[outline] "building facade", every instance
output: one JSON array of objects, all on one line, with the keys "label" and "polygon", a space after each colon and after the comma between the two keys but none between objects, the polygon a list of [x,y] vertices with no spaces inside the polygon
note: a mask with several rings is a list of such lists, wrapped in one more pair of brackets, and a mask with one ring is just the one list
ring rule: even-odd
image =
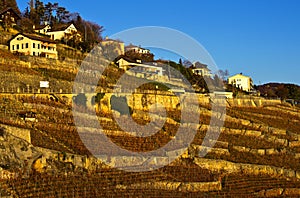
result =
[{"label": "building facade", "polygon": [[251,91],[253,86],[253,82],[251,78],[247,76],[245,76],[241,73],[239,74],[237,74],[228,78],[228,84],[230,84],[235,87],[247,92],[250,92]]},{"label": "building facade", "polygon": [[124,55],[125,53],[125,46],[124,42],[117,40],[111,39],[110,40],[107,36],[100,44],[102,48],[106,48],[110,50],[114,50],[112,51],[115,52],[117,56]]},{"label": "building facade", "polygon": [[139,46],[136,46],[131,44],[127,46],[126,45],[125,50],[126,52],[130,51],[134,51],[135,53],[144,54],[150,54],[150,50],[148,49],[143,48]]},{"label": "building facade", "polygon": [[45,34],[45,36],[47,32],[51,30],[51,27],[48,23],[47,25],[37,26],[34,25],[33,28],[36,33]]},{"label": "building facade", "polygon": [[81,41],[82,40],[81,35],[78,31],[74,25],[75,24],[69,24],[67,25],[62,25],[55,27],[54,27],[49,30],[47,30],[46,35],[49,35],[52,40],[60,40],[64,38],[67,39],[71,39],[75,37],[79,40]]},{"label": "building facade", "polygon": [[9,41],[9,48],[12,53],[21,53],[25,55],[36,56],[45,57],[47,58],[58,59],[58,55],[55,41],[51,40],[51,39],[34,35],[20,33],[16,35]]},{"label": "building facade", "polygon": [[212,73],[211,75],[211,71],[206,64],[203,64],[199,62],[197,62],[193,64],[190,68],[195,75],[211,77]]},{"label": "building facade", "polygon": [[142,63],[142,61],[140,60],[132,60],[128,58],[123,56],[124,57],[119,57],[116,62],[116,63],[119,67],[120,68],[126,71],[128,70],[136,76],[140,77],[144,77],[148,75],[157,76],[163,76],[163,68],[159,66],[158,67],[156,63]]}]

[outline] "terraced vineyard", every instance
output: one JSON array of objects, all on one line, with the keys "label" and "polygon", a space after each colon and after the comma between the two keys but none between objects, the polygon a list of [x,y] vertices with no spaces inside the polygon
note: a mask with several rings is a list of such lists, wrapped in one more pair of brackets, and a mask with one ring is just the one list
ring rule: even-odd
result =
[{"label": "terraced vineyard", "polygon": [[[34,170],[26,177],[19,176],[14,178],[1,180],[1,196],[8,195],[15,197],[212,197],[253,197],[300,196],[300,109],[286,104],[281,104],[258,107],[227,106],[224,124],[214,146],[203,159],[199,157],[199,152],[209,148],[201,147],[211,120],[211,114],[210,105],[200,105],[200,122],[185,125],[186,129],[193,128],[198,131],[187,152],[167,166],[150,172],[132,173],[114,169],[100,163],[92,169],[82,169],[73,165],[67,171],[58,169],[54,172],[44,172],[40,173]],[[4,125],[27,129],[31,129],[31,141],[34,146],[53,150],[58,153],[67,153],[71,155],[92,156],[81,140],[74,123],[71,106],[59,101],[55,102],[48,99],[21,96],[13,98],[0,98],[1,106],[1,114],[0,123]],[[154,135],[145,138],[135,137],[123,132],[116,122],[111,112],[98,112],[98,119],[107,136],[116,144],[125,149],[137,152],[144,152],[157,149],[166,144],[176,135],[180,122],[180,110],[167,110],[168,119],[162,128]],[[23,122],[15,112],[33,109],[36,110],[38,122],[34,123]],[[68,162],[54,158],[46,162],[52,164],[59,163],[63,167],[68,166]],[[133,112],[135,121],[142,124],[146,124],[151,120],[146,120]],[[89,110],[77,108],[81,112],[81,116],[88,117]],[[87,124],[86,130],[91,132],[96,129]],[[117,159],[112,150],[111,159]],[[214,141],[212,138],[205,141]]]}]

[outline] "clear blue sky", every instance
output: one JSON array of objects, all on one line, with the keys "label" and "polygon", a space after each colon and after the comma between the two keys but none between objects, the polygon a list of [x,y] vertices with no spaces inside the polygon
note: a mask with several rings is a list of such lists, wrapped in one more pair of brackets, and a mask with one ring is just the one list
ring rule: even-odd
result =
[{"label": "clear blue sky", "polygon": [[[175,0],[171,1],[163,0],[150,0],[146,1],[136,0],[109,1],[89,0],[82,1],[66,0],[52,1],[57,2],[72,12],[79,12],[84,19],[95,22],[105,27],[103,36],[110,35],[126,29],[142,26],[163,26],[179,30],[193,37],[205,47],[214,59],[220,69],[228,69],[231,75],[242,72],[246,75],[251,76],[256,84],[271,82],[287,82],[300,84],[299,69],[300,71],[300,0],[195,0],[183,1]],[[17,0],[20,9],[24,10],[27,5],[26,1]]]}]

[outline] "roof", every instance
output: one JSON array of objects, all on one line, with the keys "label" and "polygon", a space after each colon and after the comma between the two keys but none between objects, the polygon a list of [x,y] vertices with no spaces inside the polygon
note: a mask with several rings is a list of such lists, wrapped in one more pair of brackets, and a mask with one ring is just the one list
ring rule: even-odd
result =
[{"label": "roof", "polygon": [[17,13],[12,7],[8,7],[0,11],[0,15],[1,15],[10,10],[14,13],[15,13],[16,16],[20,19],[21,19],[21,15],[20,17],[19,13]]},{"label": "roof", "polygon": [[15,38],[20,35],[22,35],[30,39],[35,40],[46,42],[51,43],[56,43],[55,41],[47,37],[44,37],[36,35],[24,33],[20,33],[16,34],[13,38],[9,40],[9,42]]},{"label": "roof", "polygon": [[194,63],[194,66],[197,68],[206,68],[209,66],[207,65],[202,63],[198,61]]},{"label": "roof", "polygon": [[196,62],[191,66],[188,68],[193,69],[205,69],[209,71],[211,71],[208,67],[208,65],[201,63],[198,61]]},{"label": "roof", "polygon": [[131,44],[127,45],[129,46],[125,46],[125,48],[137,48],[145,50],[149,50],[150,51],[149,49],[142,48],[142,47]]},{"label": "roof", "polygon": [[48,32],[60,31],[63,31],[67,29],[67,28],[73,24],[75,26],[73,23],[68,23],[66,24],[59,24],[52,27],[51,31]]},{"label": "roof", "polygon": [[48,24],[46,25],[37,25],[35,26],[35,30],[39,30],[43,29],[48,26],[51,26]]},{"label": "roof", "polygon": [[100,42],[112,41],[112,42],[125,43],[119,40],[111,39],[107,39],[107,38],[103,40]]},{"label": "roof", "polygon": [[123,59],[127,61],[127,62],[136,63],[136,60],[130,58],[124,55],[122,55],[118,56],[115,60],[115,62],[116,62],[121,59]]},{"label": "roof", "polygon": [[128,48],[137,47],[139,46],[137,46],[132,44],[130,44],[124,47]]},{"label": "roof", "polygon": [[244,74],[241,73],[234,75],[228,78],[230,78],[239,77],[237,76],[247,78],[251,78],[251,77],[243,75]]}]

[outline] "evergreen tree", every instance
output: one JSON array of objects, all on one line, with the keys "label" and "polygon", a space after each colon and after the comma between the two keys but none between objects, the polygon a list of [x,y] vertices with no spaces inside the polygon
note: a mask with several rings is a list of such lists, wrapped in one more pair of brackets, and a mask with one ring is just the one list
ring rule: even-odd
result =
[{"label": "evergreen tree", "polygon": [[44,15],[45,21],[49,23],[50,25],[51,23],[51,21],[53,17],[53,4],[50,2],[48,2],[45,6],[45,10]]},{"label": "evergreen tree", "polygon": [[179,62],[180,63],[178,64],[183,65],[182,59],[180,57]]}]

